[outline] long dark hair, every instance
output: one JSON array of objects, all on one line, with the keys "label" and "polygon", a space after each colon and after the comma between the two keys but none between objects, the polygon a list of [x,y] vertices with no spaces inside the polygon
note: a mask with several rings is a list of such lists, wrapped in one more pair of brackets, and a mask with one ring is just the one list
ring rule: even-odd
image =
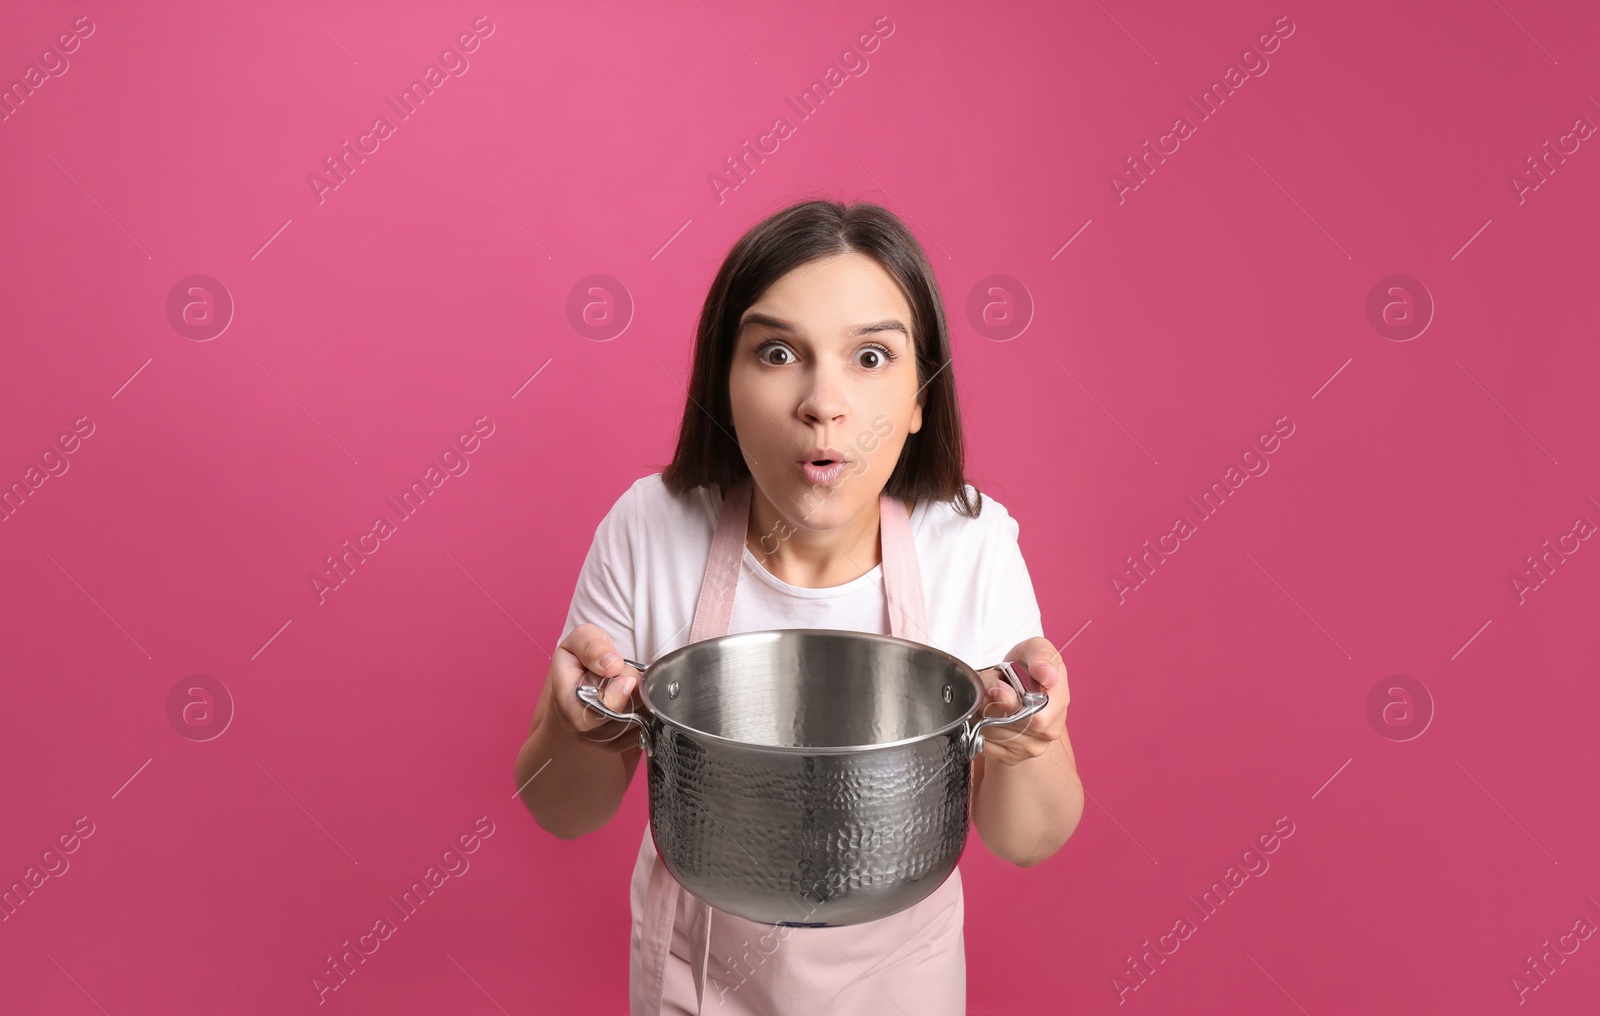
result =
[{"label": "long dark hair", "polygon": [[732,434],[730,372],[741,315],[775,282],[793,269],[816,260],[852,252],[872,257],[895,280],[911,309],[913,341],[923,415],[921,429],[909,435],[883,492],[892,497],[949,501],[962,516],[978,517],[983,497],[974,485],[970,494],[964,472],[964,440],[950,356],[949,336],[939,287],[923,248],[898,217],[878,204],[817,199],[797,203],[776,212],[749,230],[730,250],[710,287],[699,318],[690,382],[674,457],[661,474],[665,488],[680,495],[707,484],[736,485],[752,475]]}]

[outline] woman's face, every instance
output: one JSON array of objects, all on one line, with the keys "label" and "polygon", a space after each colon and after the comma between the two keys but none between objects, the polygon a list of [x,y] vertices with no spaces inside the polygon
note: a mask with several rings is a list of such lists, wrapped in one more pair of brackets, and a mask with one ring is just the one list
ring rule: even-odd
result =
[{"label": "woman's face", "polygon": [[[891,276],[872,257],[851,253],[808,263],[780,278],[742,315],[729,377],[734,433],[758,488],[792,526],[814,530],[832,530],[877,503],[909,435],[921,429],[922,417],[910,308]],[[806,469],[817,448],[834,450],[830,458],[847,460],[842,467]]]}]

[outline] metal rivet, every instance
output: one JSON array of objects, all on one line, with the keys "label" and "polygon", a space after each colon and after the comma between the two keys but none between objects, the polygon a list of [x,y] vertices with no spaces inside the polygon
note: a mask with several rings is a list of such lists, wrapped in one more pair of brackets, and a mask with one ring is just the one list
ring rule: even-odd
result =
[{"label": "metal rivet", "polygon": [[678,681],[671,681],[668,686],[668,691],[669,699],[674,699],[679,695],[680,686]]},{"label": "metal rivet", "polygon": [[953,698],[953,691],[951,685],[946,684],[943,689],[943,700],[947,703],[951,702]]}]

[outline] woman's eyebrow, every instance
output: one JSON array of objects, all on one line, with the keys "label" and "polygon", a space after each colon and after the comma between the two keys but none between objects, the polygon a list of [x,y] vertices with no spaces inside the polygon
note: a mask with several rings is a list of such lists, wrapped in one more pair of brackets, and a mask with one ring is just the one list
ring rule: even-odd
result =
[{"label": "woman's eyebrow", "polygon": [[908,342],[910,338],[909,329],[897,319],[891,318],[858,326],[847,333],[852,337],[888,331],[899,331]]},{"label": "woman's eyebrow", "polygon": [[[856,337],[889,331],[899,331],[908,342],[910,338],[909,329],[897,319],[891,318],[856,326],[847,332],[847,337]],[[751,326],[760,325],[793,335],[798,335],[798,331],[790,322],[759,312],[752,312],[747,315],[740,324],[740,330]]]}]

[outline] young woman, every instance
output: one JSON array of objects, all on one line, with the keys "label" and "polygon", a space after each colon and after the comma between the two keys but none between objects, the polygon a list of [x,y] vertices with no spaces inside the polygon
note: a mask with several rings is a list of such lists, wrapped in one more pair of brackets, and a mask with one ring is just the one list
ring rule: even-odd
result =
[{"label": "young woman", "polygon": [[[756,225],[732,248],[711,286],[700,317],[689,390],[672,463],[625,491],[597,527],[515,774],[523,800],[542,828],[566,839],[592,832],[614,816],[642,755],[635,732],[583,705],[575,692],[586,670],[606,679],[603,702],[626,710],[639,676],[624,660],[652,661],[685,644],[732,632],[786,628],[832,628],[895,635],[940,648],[978,668],[1021,659],[1047,692],[1050,704],[1022,725],[990,727],[973,769],[972,822],[989,851],[1024,868],[1052,856],[1077,828],[1084,800],[1065,726],[1068,689],[1065,667],[1043,629],[1014,518],[964,480],[962,433],[943,306],[926,254],[901,221],[880,206],[815,200],[792,205]],[[771,927],[710,908],[685,892],[660,862],[646,824],[631,884],[630,1004],[633,1016],[663,1013],[776,1014],[965,1013],[964,898],[959,868],[923,902],[888,918],[849,927]],[[991,669],[983,715],[1004,715],[1020,706],[1014,691]]]}]

